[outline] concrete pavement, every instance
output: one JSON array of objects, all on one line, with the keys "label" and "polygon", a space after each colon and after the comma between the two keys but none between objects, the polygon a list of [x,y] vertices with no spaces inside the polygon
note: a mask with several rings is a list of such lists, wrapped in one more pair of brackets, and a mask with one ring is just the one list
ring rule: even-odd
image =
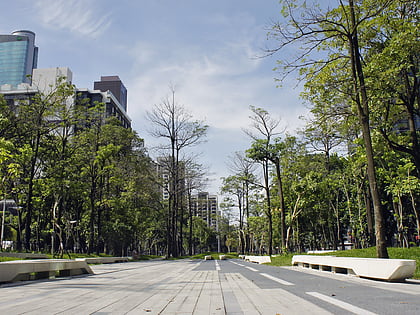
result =
[{"label": "concrete pavement", "polygon": [[239,273],[220,273],[216,270],[214,261],[206,262],[212,268],[199,268],[200,262],[183,260],[178,261],[138,262],[119,264],[93,266],[96,275],[55,280],[30,282],[25,285],[15,285],[3,286],[0,290],[0,314],[201,314],[329,314],[317,306],[280,289],[263,290]]},{"label": "concrete pavement", "polygon": [[[96,275],[31,282],[15,285],[2,285],[0,289],[0,314],[165,314],[274,314],[375,314],[418,314],[419,307],[420,286],[414,285],[402,295],[401,289],[396,287],[391,291],[369,286],[355,280],[350,282],[337,280],[333,275],[327,275],[332,280],[307,273],[232,260],[226,261],[201,261],[180,260],[176,261],[155,261],[100,265],[91,266]],[[369,304],[369,294],[376,299],[376,304]],[[378,301],[382,299],[378,307]]]}]

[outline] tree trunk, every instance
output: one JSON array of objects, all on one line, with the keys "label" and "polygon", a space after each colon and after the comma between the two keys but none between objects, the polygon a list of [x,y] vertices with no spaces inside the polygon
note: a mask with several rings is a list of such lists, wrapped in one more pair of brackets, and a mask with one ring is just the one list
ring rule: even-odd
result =
[{"label": "tree trunk", "polygon": [[272,242],[273,228],[272,216],[271,205],[271,200],[270,196],[269,187],[266,191],[267,195],[267,208],[266,213],[268,221],[268,253],[271,257],[272,253],[273,241]]},{"label": "tree trunk", "polygon": [[36,164],[38,157],[41,134],[38,130],[35,140],[34,147],[34,152],[31,161],[30,169],[30,173],[28,187],[28,193],[26,205],[26,211],[27,209],[25,224],[25,248],[27,252],[31,250],[30,246],[31,232],[32,217],[33,205],[33,190],[35,174]]},{"label": "tree trunk", "polygon": [[22,218],[21,211],[18,211],[18,218],[17,235],[17,251],[21,251],[22,249],[21,229],[22,225]]},{"label": "tree trunk", "polygon": [[378,258],[388,258],[388,254],[387,249],[385,233],[385,223],[383,217],[383,213],[376,176],[373,147],[372,144],[370,129],[369,113],[367,92],[364,79],[364,75],[362,67],[358,41],[356,20],[353,0],[349,0],[351,18],[353,29],[352,35],[349,39],[350,52],[352,71],[352,77],[356,103],[365,146],[367,162],[367,170],[372,199],[374,207],[375,221],[376,247],[376,253]]},{"label": "tree trunk", "polygon": [[272,253],[272,237],[273,233],[272,228],[273,225],[272,220],[271,199],[270,195],[269,176],[268,164],[268,160],[266,160],[263,165],[264,171],[264,177],[265,187],[267,202],[267,206],[266,213],[268,221],[268,253],[271,257]]},{"label": "tree trunk", "polygon": [[192,256],[193,254],[193,246],[192,242],[193,232],[193,217],[192,213],[191,196],[191,192],[189,192],[188,195],[188,208],[189,226],[188,245],[188,250],[189,256]]},{"label": "tree trunk", "polygon": [[[418,178],[420,178],[420,147],[417,133],[418,133],[417,127],[415,123],[415,118],[416,116],[414,106],[410,105],[406,106],[407,107],[406,111],[408,115],[408,119],[409,131],[410,136],[412,145],[413,146],[411,151],[410,152],[413,158],[414,163],[416,167],[416,171],[415,173]],[[418,90],[420,87],[417,87]]]},{"label": "tree trunk", "polygon": [[285,205],[283,188],[281,172],[279,159],[277,158],[275,162],[276,173],[278,182],[278,194],[280,202],[280,222],[281,244],[281,251],[285,250],[286,246],[286,232],[285,211]]},{"label": "tree trunk", "polygon": [[374,227],[372,213],[371,200],[370,196],[370,192],[367,187],[366,188],[363,184],[362,190],[362,194],[364,199],[364,203],[366,208],[367,231],[368,237],[368,243],[370,246],[374,246],[375,242]]},{"label": "tree trunk", "polygon": [[248,225],[249,215],[249,184],[248,180],[246,180],[245,185],[245,200],[246,224],[245,243],[245,253],[249,253],[250,249],[250,238]]},{"label": "tree trunk", "polygon": [[95,214],[96,216],[95,209],[95,205],[96,187],[96,183],[94,177],[95,176],[92,176],[91,181],[90,203],[90,208],[91,214],[90,212],[89,227],[90,231],[89,232],[88,253],[89,254],[94,252],[95,250],[94,246],[95,234],[94,236],[95,228]]}]

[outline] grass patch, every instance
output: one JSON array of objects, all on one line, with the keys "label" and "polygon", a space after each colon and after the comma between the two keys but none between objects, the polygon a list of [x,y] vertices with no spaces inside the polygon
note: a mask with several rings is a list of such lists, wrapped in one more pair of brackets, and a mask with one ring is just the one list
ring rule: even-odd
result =
[{"label": "grass patch", "polygon": [[295,254],[288,253],[288,254],[277,255],[272,257],[271,258],[271,263],[268,263],[268,265],[279,266],[291,266],[292,264],[292,258]]},{"label": "grass patch", "polygon": [[[56,254],[54,255],[48,253],[44,255],[46,255],[48,259],[56,259],[60,258],[65,259],[88,258],[105,257],[112,257],[114,256],[102,253],[98,254],[100,255],[95,254],[73,253],[64,253],[62,257]],[[139,258],[136,260],[147,260],[156,258],[160,258],[162,256],[146,255],[139,255]],[[5,256],[0,256],[0,262],[2,261],[15,260],[19,260],[23,258],[21,258]],[[28,257],[26,259],[33,259],[35,258]],[[17,252],[10,252],[13,253],[19,253]],[[24,254],[26,253],[21,253]]]},{"label": "grass patch", "polygon": [[0,257],[0,262],[10,261],[17,260],[22,260],[21,258],[11,257]]},{"label": "grass patch", "polygon": [[[416,260],[416,270],[413,276],[413,279],[420,279],[420,247],[402,248],[394,248],[390,247],[388,250],[389,258],[394,259],[409,259]],[[372,258],[376,258],[376,247],[369,247],[371,248],[360,249],[356,249],[319,254],[317,255],[326,256],[349,257]],[[293,255],[299,255],[297,254],[286,254],[272,257],[272,261],[270,265],[277,266],[291,266],[291,263]],[[304,255],[307,253],[302,253],[300,255]]]},{"label": "grass patch", "polygon": [[204,260],[205,256],[209,256],[208,255],[212,256],[212,259],[215,260],[219,260],[219,255],[225,255],[226,257],[226,259],[234,259],[238,258],[238,254],[236,253],[226,253],[210,252],[206,252],[204,253],[198,254],[191,256],[181,256],[177,258],[169,258],[169,260],[184,259],[200,259]]},{"label": "grass patch", "polygon": [[160,258],[162,258],[162,256],[152,255],[138,255],[138,257],[134,260],[139,261],[150,260]]},{"label": "grass patch", "polygon": [[109,255],[102,253],[98,254],[100,255],[95,254],[73,253],[69,252],[69,253],[64,252],[66,253],[63,253],[62,257],[56,253],[53,255],[49,253],[45,254],[47,255],[49,259],[67,259],[86,258],[105,257],[111,257],[113,256]]}]

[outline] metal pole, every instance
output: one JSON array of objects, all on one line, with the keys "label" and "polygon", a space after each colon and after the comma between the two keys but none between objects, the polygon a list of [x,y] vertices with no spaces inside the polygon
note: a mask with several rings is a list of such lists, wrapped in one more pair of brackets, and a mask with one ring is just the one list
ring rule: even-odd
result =
[{"label": "metal pole", "polygon": [[219,219],[220,213],[218,209],[218,205],[216,201],[216,225],[217,235],[217,239],[218,253],[222,252],[221,251],[221,245],[220,236],[219,223]]}]

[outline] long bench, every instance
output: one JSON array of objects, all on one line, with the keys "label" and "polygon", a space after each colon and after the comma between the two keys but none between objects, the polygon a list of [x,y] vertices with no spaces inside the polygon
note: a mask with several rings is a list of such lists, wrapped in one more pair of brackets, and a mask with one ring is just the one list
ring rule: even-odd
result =
[{"label": "long bench", "polygon": [[244,260],[260,264],[267,263],[271,263],[271,257],[269,256],[254,256],[250,255],[252,256],[244,256]]},{"label": "long bench", "polygon": [[114,263],[127,262],[131,259],[128,257],[90,257],[88,258],[77,258],[74,260],[79,261],[84,261],[88,264],[107,264]]},{"label": "long bench", "polygon": [[292,259],[292,264],[302,267],[324,271],[330,271],[336,273],[341,273],[353,275],[360,277],[385,280],[390,281],[402,281],[413,276],[416,268],[416,260],[400,259],[361,258],[351,257],[319,256],[305,255],[295,255]]},{"label": "long bench", "polygon": [[93,274],[92,270],[85,261],[78,261],[67,259],[44,259],[40,260],[20,260],[1,262],[0,265],[0,282],[12,282],[37,279],[69,276],[85,274]]}]

